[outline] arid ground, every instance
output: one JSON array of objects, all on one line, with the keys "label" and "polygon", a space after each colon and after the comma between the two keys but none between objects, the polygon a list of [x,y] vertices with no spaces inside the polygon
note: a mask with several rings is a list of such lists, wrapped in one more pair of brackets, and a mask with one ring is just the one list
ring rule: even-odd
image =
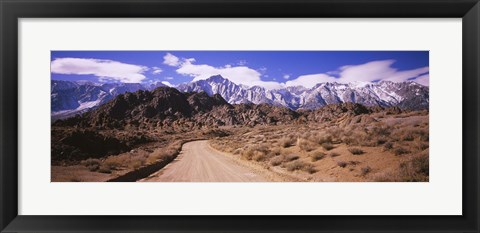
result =
[{"label": "arid ground", "polygon": [[[72,151],[68,160],[52,160],[52,181],[68,182],[75,181],[136,181],[159,182],[267,182],[271,181],[290,182],[362,182],[366,181],[385,182],[404,182],[419,181],[424,182],[429,180],[429,156],[428,111],[412,111],[396,113],[380,111],[374,113],[353,115],[347,114],[327,121],[323,120],[316,122],[312,119],[297,120],[289,124],[270,124],[251,126],[225,126],[181,132],[171,132],[167,130],[146,130],[142,131],[122,130],[95,130],[73,129],[69,127],[54,127],[52,135],[66,151]],[[94,138],[106,152],[90,158],[89,153],[82,153],[81,143]],[[95,143],[91,141],[90,148],[94,148]]]}]

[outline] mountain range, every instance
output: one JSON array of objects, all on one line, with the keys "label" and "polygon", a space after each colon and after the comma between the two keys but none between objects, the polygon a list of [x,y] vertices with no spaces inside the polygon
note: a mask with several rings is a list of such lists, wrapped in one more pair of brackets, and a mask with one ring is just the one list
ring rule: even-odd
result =
[{"label": "mountain range", "polygon": [[313,110],[300,110],[296,111],[283,107],[264,103],[260,104],[247,103],[230,105],[220,94],[209,95],[205,92],[182,92],[172,87],[161,87],[149,92],[141,90],[118,95],[112,100],[87,113],[62,120],[55,121],[54,126],[106,129],[119,129],[123,130],[134,129],[145,129],[149,130],[164,129],[174,132],[185,132],[206,127],[232,126],[279,125],[300,123],[308,121],[315,122],[321,122],[344,119],[348,116],[357,116],[363,114],[383,111],[393,113],[402,111],[397,107],[385,108],[377,106],[369,107],[356,103],[348,103],[332,104]]},{"label": "mountain range", "polygon": [[[429,87],[410,81],[397,83],[389,81],[384,81],[369,83],[356,82],[347,84],[341,83],[320,83],[311,88],[306,88],[302,86],[287,87],[282,89],[269,90],[258,86],[249,87],[236,84],[219,75],[203,80],[182,84],[175,87],[178,91],[186,93],[197,92],[203,92],[210,96],[218,95],[229,104],[266,104],[274,106],[285,107],[292,110],[313,110],[330,104],[355,103],[367,106],[392,107],[411,110],[428,109],[429,103]],[[163,83],[158,82],[149,84],[129,83],[115,83],[99,84],[91,82],[79,81],[75,82],[67,81],[52,80],[51,91],[51,103],[52,119],[62,119],[97,108],[111,100],[117,95],[140,90],[152,91],[159,87],[166,87]]]},{"label": "mountain range", "polygon": [[139,90],[152,90],[156,88],[166,86],[160,82],[146,84],[134,83],[110,83],[100,84],[87,81],[72,81],[52,80],[51,85],[51,115],[52,119],[62,119],[86,112],[99,106],[111,100],[116,96],[128,92],[135,92]]}]

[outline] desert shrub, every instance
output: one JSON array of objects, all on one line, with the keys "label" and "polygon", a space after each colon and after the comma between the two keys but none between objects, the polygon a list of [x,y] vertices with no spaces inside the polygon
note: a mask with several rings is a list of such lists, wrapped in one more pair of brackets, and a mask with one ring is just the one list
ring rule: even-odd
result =
[{"label": "desert shrub", "polygon": [[101,161],[99,159],[95,159],[89,158],[91,159],[87,159],[81,163],[87,167],[89,171],[97,171],[100,167]]},{"label": "desert shrub", "polygon": [[340,156],[340,154],[335,152],[331,152],[333,153],[330,153],[330,157],[333,157],[331,158],[335,157]]},{"label": "desert shrub", "polygon": [[90,158],[89,159],[82,161],[82,164],[86,166],[97,165],[101,163],[102,162],[98,159],[94,159]]},{"label": "desert shrub", "polygon": [[112,169],[111,167],[106,165],[102,165],[98,170],[98,172],[102,173],[106,173],[108,174],[112,173]]},{"label": "desert shrub", "polygon": [[123,165],[113,156],[108,158],[104,161],[104,162],[100,168],[100,169],[105,168],[107,170],[116,170]]},{"label": "desert shrub", "polygon": [[261,145],[256,145],[252,146],[246,150],[241,154],[241,157],[246,160],[252,160],[252,159],[256,161],[263,161],[270,157],[270,150],[269,150],[267,145],[265,144],[259,144]]},{"label": "desert shrub", "polygon": [[273,166],[279,166],[283,162],[285,158],[282,156],[279,156],[271,158],[270,163]]},{"label": "desert shrub", "polygon": [[312,133],[308,131],[306,132],[302,135],[303,140],[304,139],[305,139],[309,140],[312,136]]},{"label": "desert shrub", "polygon": [[315,143],[312,142],[308,140],[299,138],[301,139],[298,139],[297,144],[301,150],[308,152],[309,152],[317,148],[315,144]]},{"label": "desert shrub", "polygon": [[161,160],[161,161],[173,159],[180,151],[181,149],[182,143],[181,141],[177,141],[169,145],[164,148],[159,148],[155,149],[152,153],[150,153],[143,163],[145,164],[146,163],[151,164]]},{"label": "desert shrub", "polygon": [[405,141],[413,141],[415,138],[413,132],[409,131],[406,132],[405,131],[403,137],[402,135],[402,140]]},{"label": "desert shrub", "polygon": [[143,166],[144,165],[143,161],[137,160],[138,161],[133,161],[130,165],[133,169],[137,169]]},{"label": "desert shrub", "polygon": [[243,151],[241,155],[241,158],[245,160],[252,160],[253,157],[255,152],[253,149],[249,148],[249,149]]},{"label": "desert shrub", "polygon": [[355,166],[361,163],[358,161],[354,161],[352,160],[347,163],[350,165],[351,165]]},{"label": "desert shrub", "polygon": [[410,151],[402,147],[398,147],[394,149],[394,153],[397,157],[398,156],[410,153]]},{"label": "desert shrub", "polygon": [[383,147],[384,151],[391,150],[393,147],[393,143],[391,142],[386,142]]},{"label": "desert shrub", "polygon": [[339,127],[331,127],[327,129],[326,134],[327,135],[330,137],[330,141],[323,141],[319,143],[330,142],[331,142],[335,139],[339,139],[344,133],[343,129]]},{"label": "desert shrub", "polygon": [[270,155],[270,157],[272,157],[276,156],[281,155],[281,149],[279,147],[275,147],[271,149],[269,153]]},{"label": "desert shrub", "polygon": [[378,182],[391,182],[400,181],[400,179],[396,173],[387,173],[383,172],[385,173],[379,173],[374,175],[373,180],[373,181]]},{"label": "desert shrub", "polygon": [[418,172],[420,173],[428,176],[429,174],[429,156],[427,155],[423,155],[416,157],[411,160],[412,167]]},{"label": "desert shrub", "polygon": [[427,182],[429,179],[429,159],[428,155],[423,155],[417,156],[407,161],[400,164],[397,171],[388,173],[376,174],[373,180],[377,182]]},{"label": "desert shrub", "polygon": [[420,141],[428,142],[429,140],[429,133],[428,128],[426,129],[416,129],[415,132],[419,137]]},{"label": "desert shrub", "polygon": [[349,148],[348,150],[354,155],[360,155],[365,153],[364,151],[358,148]]},{"label": "desert shrub", "polygon": [[290,147],[294,145],[295,145],[295,139],[291,137],[284,137],[279,140],[279,142],[280,146],[284,148]]},{"label": "desert shrub", "polygon": [[316,172],[316,171],[313,165],[299,160],[296,160],[286,165],[286,169],[289,171],[293,171],[300,170],[307,172],[311,174]]},{"label": "desert shrub", "polygon": [[313,165],[311,164],[306,164],[303,168],[302,170],[309,173],[310,174],[316,173],[317,171]]},{"label": "desert shrub", "polygon": [[302,169],[305,164],[304,162],[298,160],[287,164],[286,165],[286,169],[289,171],[293,171]]},{"label": "desert shrub", "polygon": [[177,154],[178,154],[178,150],[177,149],[170,146],[171,147],[163,148],[159,148],[153,151],[145,162],[150,163],[148,164],[154,163],[160,160],[165,160],[170,159]]},{"label": "desert shrub", "polygon": [[241,148],[237,148],[239,149],[234,150],[233,154],[237,155],[242,153],[243,151],[243,149]]},{"label": "desert shrub", "polygon": [[386,125],[377,125],[371,128],[371,130],[373,135],[380,136],[389,136],[391,134],[392,130],[392,128]]},{"label": "desert shrub", "polygon": [[401,178],[402,181],[407,182],[423,182],[428,181],[429,177],[429,159],[428,155],[423,155],[416,157],[406,162],[401,163],[399,167],[399,174]]},{"label": "desert shrub", "polygon": [[372,170],[371,167],[367,166],[362,168],[361,169],[361,173],[363,176],[367,174]]},{"label": "desert shrub", "polygon": [[388,139],[385,137],[379,137],[381,138],[377,138],[376,141],[376,146],[385,145],[383,144],[387,143]]},{"label": "desert shrub", "polygon": [[328,151],[334,148],[334,147],[331,143],[325,142],[327,143],[323,143],[321,144],[324,149]]},{"label": "desert shrub", "polygon": [[345,168],[347,165],[347,163],[343,161],[338,161],[337,164],[339,167]]},{"label": "desert shrub", "polygon": [[366,133],[355,131],[353,131],[346,134],[340,139],[346,144],[352,146],[373,146],[377,143],[376,142],[372,140],[371,135],[367,135]]},{"label": "desert shrub", "polygon": [[311,154],[310,158],[311,157],[312,162],[314,162],[324,158],[325,157],[325,153],[319,151],[315,151]]},{"label": "desert shrub", "polygon": [[289,154],[285,156],[284,159],[287,163],[288,162],[299,159],[299,156],[295,154]]},{"label": "desert shrub", "polygon": [[254,151],[254,153],[252,157],[253,160],[258,162],[266,160],[266,159],[270,157],[268,155],[261,151]]},{"label": "desert shrub", "polygon": [[360,145],[358,138],[359,137],[357,137],[353,135],[346,135],[341,138],[341,139],[345,144],[350,145],[357,146],[355,145]]},{"label": "desert shrub", "polygon": [[427,143],[421,142],[417,142],[416,144],[416,148],[420,151],[422,151],[429,148],[429,144]]},{"label": "desert shrub", "polygon": [[322,133],[317,133],[317,134],[311,137],[311,140],[317,143],[317,144],[330,143],[332,142],[332,136],[330,134]]}]

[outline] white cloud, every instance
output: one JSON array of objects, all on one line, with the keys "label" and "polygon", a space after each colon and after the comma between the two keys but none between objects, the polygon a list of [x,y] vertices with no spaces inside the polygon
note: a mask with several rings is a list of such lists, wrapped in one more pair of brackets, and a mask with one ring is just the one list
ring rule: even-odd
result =
[{"label": "white cloud", "polygon": [[349,82],[359,81],[364,82],[368,82],[376,80],[380,80],[390,76],[395,73],[395,69],[391,68],[391,65],[396,61],[392,60],[385,60],[381,61],[374,61],[359,65],[350,65],[341,67],[339,72],[340,78],[340,82],[348,83]]},{"label": "white cloud", "polygon": [[260,86],[269,89],[281,88],[282,84],[275,82],[266,82],[261,80],[261,73],[258,71],[250,68],[246,66],[234,66],[214,67],[209,65],[203,64],[193,64],[192,59],[186,59],[176,71],[177,73],[188,76],[193,77],[193,81],[203,80],[207,79],[212,76],[216,75],[220,75],[224,77],[237,84],[241,84],[249,86]]},{"label": "white cloud", "polygon": [[408,80],[412,78],[418,77],[421,75],[429,72],[429,67],[424,67],[420,68],[411,70],[401,71],[395,72],[394,74],[387,78],[386,78],[382,80],[387,80],[395,82],[403,82]]},{"label": "white cloud", "polygon": [[164,71],[159,67],[152,67],[152,74],[155,74],[156,75],[161,73],[162,72]]},{"label": "white cloud", "polygon": [[206,64],[195,64],[195,58],[179,59],[171,54],[167,54],[177,59],[176,63],[178,66],[177,73],[188,76],[193,77],[193,81],[204,80],[215,75],[220,75],[237,84],[249,86],[260,86],[269,89],[277,89],[292,86],[303,86],[309,88],[314,87],[317,83],[332,82],[347,83],[359,81],[364,82],[370,82],[380,80],[387,80],[395,82],[401,82],[414,79],[419,83],[428,85],[428,75],[424,76],[429,72],[429,67],[423,67],[416,69],[401,71],[391,66],[396,60],[386,60],[374,61],[358,65],[349,65],[340,67],[338,70],[315,74],[302,75],[292,80],[291,74],[284,74],[283,78],[287,80],[284,84],[276,81],[265,81],[261,80],[261,76],[267,77],[264,73],[266,70],[265,66],[254,70],[245,65],[245,61],[239,62],[243,65],[235,66],[229,64],[222,67],[216,67]]},{"label": "white cloud", "polygon": [[423,75],[413,80],[413,81],[425,86],[429,86],[429,74],[425,74],[427,75]]},{"label": "white cloud", "polygon": [[167,81],[162,81],[161,83],[169,87],[174,87],[174,85]]},{"label": "white cloud", "polygon": [[98,77],[100,81],[105,81],[109,80],[118,81],[126,83],[138,83],[147,78],[142,74],[147,71],[148,67],[137,65],[122,63],[117,61],[82,58],[57,58],[51,62],[51,73],[64,74],[89,75],[93,75]]},{"label": "white cloud", "polygon": [[180,59],[172,54],[171,53],[167,53],[163,58],[164,58],[163,64],[165,64],[171,66],[176,66],[180,65]]},{"label": "white cloud", "polygon": [[293,80],[287,81],[284,85],[288,87],[291,86],[303,86],[307,88],[311,88],[315,86],[315,85],[319,83],[330,82],[335,82],[336,78],[333,77],[326,74],[313,74],[309,75],[303,75]]},{"label": "white cloud", "polygon": [[418,76],[426,73],[429,71],[429,67],[424,67],[416,69],[403,71],[399,71],[391,66],[396,60],[381,60],[379,61],[374,61],[363,64],[357,65],[350,65],[341,67],[339,73],[339,77],[338,82],[348,83],[358,81],[365,82],[369,82],[377,80],[387,80],[395,82],[401,82],[409,80],[409,79],[418,77]]},{"label": "white cloud", "polygon": [[173,80],[175,78],[171,77],[165,77],[166,80]]},{"label": "white cloud", "polygon": [[[378,61],[374,61],[358,65],[349,65],[340,67],[339,70],[326,72],[325,74],[321,73],[317,74],[305,75],[299,76],[298,78],[286,82],[284,86],[299,86],[299,85],[310,88],[319,83],[326,82],[332,82],[347,83],[360,81],[361,82],[370,82],[380,80],[386,80],[396,82],[402,82],[413,79],[417,82],[423,85],[428,85],[429,76],[424,74],[429,73],[429,67],[423,67],[415,69],[402,71],[397,71],[399,70],[390,66],[396,61],[394,60],[382,60]],[[338,78],[331,76],[329,75],[338,75]]]}]

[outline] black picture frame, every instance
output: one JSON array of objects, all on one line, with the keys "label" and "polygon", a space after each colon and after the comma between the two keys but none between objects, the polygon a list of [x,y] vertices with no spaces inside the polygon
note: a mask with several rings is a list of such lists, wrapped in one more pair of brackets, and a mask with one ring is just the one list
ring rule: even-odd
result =
[{"label": "black picture frame", "polygon": [[[477,0],[269,0],[145,0],[141,1],[129,0],[108,1],[78,0],[0,0],[1,25],[0,30],[1,35],[0,122],[0,164],[1,168],[0,179],[0,226],[1,232],[252,232],[479,232],[479,155],[478,151],[479,115],[479,80],[480,6]],[[285,18],[300,17],[315,18],[319,17],[426,18],[462,18],[463,74],[462,81],[463,131],[463,216],[457,216],[26,216],[18,214],[18,116],[18,23],[18,18],[48,18],[64,17],[68,18],[179,17],[234,17]]]}]

